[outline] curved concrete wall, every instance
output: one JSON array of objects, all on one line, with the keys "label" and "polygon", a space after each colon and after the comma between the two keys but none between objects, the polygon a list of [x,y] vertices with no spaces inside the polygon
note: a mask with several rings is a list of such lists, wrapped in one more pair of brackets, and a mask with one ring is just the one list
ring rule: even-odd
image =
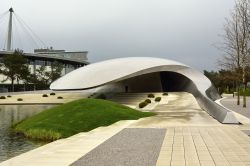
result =
[{"label": "curved concrete wall", "polygon": [[[202,109],[205,110],[212,116],[220,122],[223,123],[239,123],[232,112],[228,110],[214,102],[216,100],[220,98],[220,97],[215,88],[214,88],[212,84],[211,87],[206,90],[205,95],[199,91],[193,81],[191,80],[187,77],[183,75],[183,77],[185,77],[187,78],[182,80],[185,82],[185,86],[182,85],[184,84],[178,84],[182,86],[180,88],[187,92],[192,93],[196,99]],[[210,94],[209,96],[206,94]]]},{"label": "curved concrete wall", "polygon": [[227,110],[219,105],[213,101],[220,97],[208,78],[198,71],[178,62],[173,61],[164,59],[156,58],[133,57],[131,58],[124,58],[109,60],[89,65],[85,67],[80,68],[64,76],[52,83],[50,87],[53,90],[75,90],[97,88],[98,91],[102,91],[106,92],[117,91],[121,90],[119,87],[118,83],[127,79],[136,77],[141,76],[145,74],[161,72],[165,72],[165,71],[178,73],[188,80],[186,84],[182,87],[184,92],[185,91],[192,93],[196,98],[200,106],[212,116],[216,119],[222,123],[239,123],[231,111]]}]

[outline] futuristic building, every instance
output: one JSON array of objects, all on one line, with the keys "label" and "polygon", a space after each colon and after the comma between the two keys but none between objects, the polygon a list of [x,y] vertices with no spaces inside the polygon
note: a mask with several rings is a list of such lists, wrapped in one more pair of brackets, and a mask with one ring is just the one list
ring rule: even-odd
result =
[{"label": "futuristic building", "polygon": [[166,59],[143,57],[130,57],[128,58],[124,58],[109,60],[89,65],[75,70],[57,80],[51,84],[50,88],[53,90],[80,90],[95,89],[95,91],[106,94],[120,92],[159,92],[163,91],[172,92],[185,91],[193,94],[202,109],[220,122],[223,123],[238,123],[238,122],[233,113],[214,102],[221,97],[220,96],[208,78],[198,71],[193,69],[190,67],[181,63]]}]

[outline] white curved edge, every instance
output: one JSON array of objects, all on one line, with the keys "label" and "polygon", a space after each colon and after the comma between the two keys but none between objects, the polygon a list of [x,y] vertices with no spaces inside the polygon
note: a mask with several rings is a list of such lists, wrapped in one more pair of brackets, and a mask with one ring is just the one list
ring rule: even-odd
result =
[{"label": "white curved edge", "polygon": [[[229,114],[228,118],[225,118],[225,122],[232,120],[236,120],[241,123],[244,124],[250,124],[250,119],[230,109],[224,106],[221,102],[223,100],[227,98],[228,97],[224,97],[222,98],[215,101],[215,102],[221,106],[229,111],[230,115]],[[234,116],[232,118],[232,113]],[[233,118],[234,117],[236,119],[230,119]]]}]

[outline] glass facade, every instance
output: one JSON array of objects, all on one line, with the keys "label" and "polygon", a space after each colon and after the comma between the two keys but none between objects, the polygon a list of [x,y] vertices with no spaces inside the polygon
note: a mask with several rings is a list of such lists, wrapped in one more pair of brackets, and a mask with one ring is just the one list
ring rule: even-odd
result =
[{"label": "glass facade", "polygon": [[35,65],[45,66],[45,64],[46,64],[44,60],[35,60]]},{"label": "glass facade", "polygon": [[[36,67],[43,66],[51,67],[51,66],[53,62],[54,61],[46,60],[31,60],[30,58],[29,63],[29,65],[34,66],[30,69],[32,69],[32,73],[38,68]],[[68,73],[74,70],[83,66],[84,66],[84,64],[74,63],[76,64],[67,63],[63,63],[64,68],[63,69],[62,71],[63,75]]]},{"label": "glass facade", "polygon": [[52,62],[48,60],[47,61],[45,60],[29,60],[29,64],[32,65],[46,66],[51,66]]},{"label": "glass facade", "polygon": [[34,61],[33,60],[29,60],[29,65],[34,65]]},{"label": "glass facade", "polygon": [[46,61],[46,66],[51,66],[51,63],[53,62],[49,61]]}]

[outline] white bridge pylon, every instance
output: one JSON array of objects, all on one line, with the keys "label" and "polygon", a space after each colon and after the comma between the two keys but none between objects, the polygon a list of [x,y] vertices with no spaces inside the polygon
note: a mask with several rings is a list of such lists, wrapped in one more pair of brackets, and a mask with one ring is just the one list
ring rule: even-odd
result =
[{"label": "white bridge pylon", "polygon": [[[28,44],[25,45],[30,47],[31,45],[35,48],[48,48],[46,45],[33,31],[23,20],[20,16],[17,15],[16,11],[11,7],[9,10],[0,15],[0,24],[8,20],[7,25],[1,25],[1,27],[3,26],[7,27],[7,31],[6,31],[0,34],[4,34],[5,37],[0,37],[5,39],[3,43],[4,43],[2,47],[3,50],[10,52],[14,50],[15,48],[13,47],[24,49],[23,46],[23,44],[27,43]],[[23,30],[21,32],[21,34],[19,30]],[[19,41],[19,45],[18,43]]]},{"label": "white bridge pylon", "polygon": [[9,18],[8,32],[7,43],[7,51],[11,51],[11,44],[12,40],[11,42],[12,38],[12,21],[13,13],[14,11],[12,7],[9,9],[9,15],[10,13]]}]

